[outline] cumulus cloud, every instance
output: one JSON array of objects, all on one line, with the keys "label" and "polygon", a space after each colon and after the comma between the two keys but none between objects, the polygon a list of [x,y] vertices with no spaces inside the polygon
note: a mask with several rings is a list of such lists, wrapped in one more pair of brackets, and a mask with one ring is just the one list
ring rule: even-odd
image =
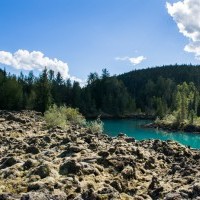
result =
[{"label": "cumulus cloud", "polygon": [[53,59],[49,59],[51,58],[44,56],[43,52],[38,51],[34,51],[30,52],[26,50],[22,50],[20,49],[14,53],[12,53],[4,51],[0,51],[0,63],[13,67],[16,69],[29,71],[30,70],[35,70],[42,71],[45,67],[50,70],[50,69],[54,71],[55,73],[60,72],[64,79],[71,78],[69,79],[75,80],[81,82],[81,80],[75,77],[69,75],[69,69],[68,64],[55,58]]},{"label": "cumulus cloud", "polygon": [[134,65],[138,65],[139,64],[145,60],[146,60],[146,57],[142,56],[134,57],[129,57],[125,56],[127,57],[116,57],[115,59],[119,61],[128,61],[132,64]]},{"label": "cumulus cloud", "polygon": [[196,58],[200,60],[200,0],[182,0],[184,1],[179,1],[175,3],[171,4],[167,2],[166,5],[169,14],[172,16],[178,27],[180,32],[181,33],[186,37],[189,39],[189,43],[185,46],[184,50],[188,52],[194,53]]}]

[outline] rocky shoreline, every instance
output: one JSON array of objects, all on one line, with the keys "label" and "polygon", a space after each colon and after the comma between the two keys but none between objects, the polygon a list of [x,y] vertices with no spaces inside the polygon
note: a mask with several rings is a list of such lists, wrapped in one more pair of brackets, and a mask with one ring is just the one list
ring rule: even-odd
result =
[{"label": "rocky shoreline", "polygon": [[156,118],[156,116],[152,115],[144,114],[146,113],[136,114],[131,114],[121,115],[115,116],[117,115],[112,115],[104,113],[100,113],[102,114],[88,115],[85,117],[88,119],[97,119],[99,117],[102,119],[112,119],[110,120],[115,119],[133,119],[148,120],[155,120]]},{"label": "rocky shoreline", "polygon": [[58,127],[51,129],[46,129],[46,124],[41,114],[36,112],[30,111],[14,112],[0,111],[0,200],[89,200],[127,200],[160,199],[171,200],[194,199],[200,199],[200,151],[187,148],[173,141],[150,140],[138,141],[123,134],[119,134],[118,137],[110,137],[104,134],[97,133],[93,133],[85,127],[80,127],[76,125],[71,125],[65,131]]},{"label": "rocky shoreline", "polygon": [[189,124],[185,125],[185,124],[182,125],[174,123],[175,124],[171,124],[159,123],[154,122],[152,123],[151,123],[143,125],[144,128],[154,128],[163,130],[168,131],[176,132],[177,131],[188,132],[200,134],[200,127],[198,126],[193,125]]}]

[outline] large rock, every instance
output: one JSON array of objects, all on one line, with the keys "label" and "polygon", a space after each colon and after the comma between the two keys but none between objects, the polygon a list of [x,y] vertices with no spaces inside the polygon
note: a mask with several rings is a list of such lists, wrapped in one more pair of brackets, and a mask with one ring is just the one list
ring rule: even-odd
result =
[{"label": "large rock", "polygon": [[149,160],[146,161],[144,167],[145,169],[149,169],[150,170],[155,168],[156,167],[155,164],[155,159],[153,157],[149,157]]},{"label": "large rock", "polygon": [[81,168],[81,165],[79,164],[74,160],[69,160],[67,161],[63,164],[60,166],[59,171],[60,174],[63,175],[74,174],[78,174],[76,173],[80,172]]},{"label": "large rock", "polygon": [[151,183],[150,184],[148,188],[148,192],[149,196],[151,196],[152,199],[159,199],[161,198],[161,194],[163,191],[164,190],[163,187],[161,187],[159,182],[157,178],[156,177],[152,177]]},{"label": "large rock", "polygon": [[62,196],[58,195],[53,195],[47,192],[30,192],[27,194],[22,195],[20,200],[67,200],[66,194],[63,193]]},{"label": "large rock", "polygon": [[34,165],[33,161],[32,160],[28,160],[24,162],[23,167],[24,170],[28,170],[32,168]]},{"label": "large rock", "polygon": [[34,146],[30,146],[26,148],[26,153],[37,154],[40,152],[38,148]]},{"label": "large rock", "polygon": [[104,158],[108,157],[109,156],[109,152],[107,151],[102,151],[98,152],[98,155]]},{"label": "large rock", "polygon": [[180,194],[178,193],[170,193],[166,194],[166,195],[164,199],[165,200],[182,200],[182,198]]},{"label": "large rock", "polygon": [[200,197],[200,183],[195,183],[193,187],[192,194],[193,198],[198,197]]},{"label": "large rock", "polygon": [[0,169],[2,169],[13,166],[14,165],[18,162],[17,161],[14,157],[7,157],[9,158],[5,158],[3,162],[0,166]]},{"label": "large rock", "polygon": [[134,171],[133,167],[129,166],[126,166],[122,171],[121,173],[124,179],[130,179],[134,178],[135,179],[136,178],[135,169]]},{"label": "large rock", "polygon": [[33,171],[33,174],[36,175],[40,176],[41,179],[45,178],[50,175],[50,170],[48,165],[47,164],[43,164],[45,165],[42,165],[37,168]]},{"label": "large rock", "polygon": [[122,188],[121,182],[119,180],[116,180],[112,181],[110,185],[117,190],[117,191],[122,192],[123,189]]},{"label": "large rock", "polygon": [[[36,191],[41,189],[43,185],[42,185],[39,183],[30,183],[27,188],[28,193],[29,192],[32,191]],[[29,195],[28,194],[28,196],[29,196]],[[25,197],[24,196],[24,198],[25,198]],[[26,198],[27,198],[27,197],[26,196]]]}]

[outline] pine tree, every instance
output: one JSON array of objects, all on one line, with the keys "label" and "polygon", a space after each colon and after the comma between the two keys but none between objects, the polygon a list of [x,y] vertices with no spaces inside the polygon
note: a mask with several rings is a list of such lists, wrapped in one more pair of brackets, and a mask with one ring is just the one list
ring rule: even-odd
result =
[{"label": "pine tree", "polygon": [[45,68],[39,78],[36,83],[36,109],[39,111],[44,112],[48,109],[51,104],[52,100],[51,93],[51,86],[50,82],[48,78],[48,72],[46,68]]},{"label": "pine tree", "polygon": [[105,68],[103,69],[102,70],[102,74],[101,78],[104,79],[110,77],[110,75],[109,71]]}]

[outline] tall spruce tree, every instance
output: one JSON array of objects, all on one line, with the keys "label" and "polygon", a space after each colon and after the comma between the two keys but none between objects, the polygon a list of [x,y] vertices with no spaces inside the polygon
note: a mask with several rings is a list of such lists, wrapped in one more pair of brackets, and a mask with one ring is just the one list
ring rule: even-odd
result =
[{"label": "tall spruce tree", "polygon": [[36,109],[39,111],[44,112],[48,109],[51,104],[52,100],[51,91],[51,86],[50,82],[48,78],[48,72],[46,68],[45,68],[39,78],[36,83]]}]

